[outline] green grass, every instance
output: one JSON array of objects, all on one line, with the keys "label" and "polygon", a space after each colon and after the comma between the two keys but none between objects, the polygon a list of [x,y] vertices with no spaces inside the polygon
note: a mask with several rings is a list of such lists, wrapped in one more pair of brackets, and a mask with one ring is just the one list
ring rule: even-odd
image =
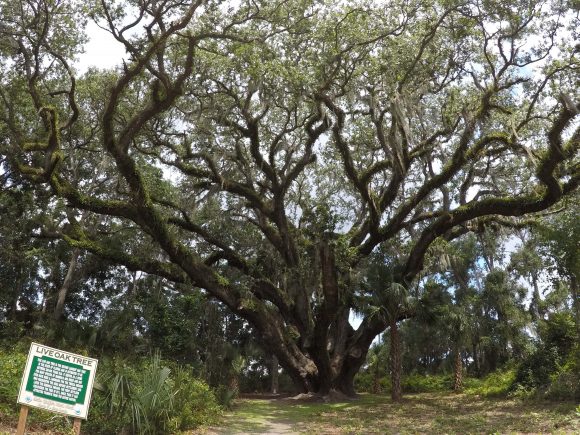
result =
[{"label": "green grass", "polygon": [[499,433],[523,432],[580,433],[580,418],[576,415],[575,404],[571,402],[545,402],[530,403],[515,399],[483,398],[464,394],[440,393],[421,393],[408,395],[399,403],[393,403],[387,396],[363,394],[355,401],[328,404],[320,403],[288,403],[291,401],[273,401],[248,399],[238,401],[234,410],[226,416],[219,428],[206,429],[205,433],[233,434],[242,432],[249,433],[262,433],[282,428],[305,434],[349,434],[422,433]]},{"label": "green grass", "polygon": [[[246,399],[236,401],[234,410],[226,415],[219,426],[186,433],[193,434],[223,434],[232,435],[238,433],[258,434],[267,432],[274,433],[296,433],[317,435],[328,434],[364,434],[459,433],[463,434],[476,433],[554,433],[559,434],[580,433],[580,416],[576,411],[577,404],[570,402],[553,402],[547,401],[527,402],[516,399],[484,398],[465,394],[438,393],[407,394],[401,403],[393,403],[388,396],[364,394],[357,400],[337,403],[295,403],[289,400],[281,401]],[[5,429],[0,423],[0,434]]]}]

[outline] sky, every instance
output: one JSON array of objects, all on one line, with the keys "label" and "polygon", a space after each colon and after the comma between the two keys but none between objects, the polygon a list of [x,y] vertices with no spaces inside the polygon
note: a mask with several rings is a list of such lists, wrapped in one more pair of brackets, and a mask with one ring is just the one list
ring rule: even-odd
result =
[{"label": "sky", "polygon": [[120,64],[121,60],[126,54],[123,46],[114,39],[112,35],[99,27],[93,22],[89,20],[86,30],[86,33],[90,41],[86,44],[84,53],[78,57],[77,67],[80,73],[84,72],[90,67],[105,68],[109,68]]}]

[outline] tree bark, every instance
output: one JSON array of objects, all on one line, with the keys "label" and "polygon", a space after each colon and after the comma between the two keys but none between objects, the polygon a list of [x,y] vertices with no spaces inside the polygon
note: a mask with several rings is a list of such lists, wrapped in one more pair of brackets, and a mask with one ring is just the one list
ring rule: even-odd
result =
[{"label": "tree bark", "polygon": [[400,401],[402,397],[401,379],[402,371],[402,363],[400,341],[400,337],[396,320],[390,322],[390,348],[391,370],[391,397],[393,401]]},{"label": "tree bark", "polygon": [[[310,351],[316,346],[326,351],[328,360],[328,370],[322,370],[317,361],[310,353],[302,350],[298,345],[299,339],[285,340],[283,328],[273,322],[268,323],[269,328],[264,328],[258,339],[260,344],[267,353],[277,355],[280,365],[291,378],[297,392],[310,392],[322,395],[328,394],[332,389],[352,397],[356,396],[354,385],[354,378],[366,360],[366,355],[374,337],[384,329],[386,325],[373,317],[373,321],[365,320],[355,332],[348,321],[348,310],[339,311],[336,321],[329,327],[327,344],[322,346],[313,341],[308,349]],[[260,316],[251,318],[255,324],[266,320]]]},{"label": "tree bark", "polygon": [[239,375],[236,373],[231,373],[229,379],[228,384],[228,388],[233,392],[235,397],[239,396],[240,391],[239,382]]},{"label": "tree bark", "polygon": [[356,397],[356,392],[354,386],[354,378],[360,369],[360,368],[366,359],[367,348],[359,356],[355,357],[351,355],[347,355],[343,364],[343,368],[338,378],[335,382],[335,389],[350,397]]},{"label": "tree bark", "polygon": [[276,355],[272,355],[271,366],[271,393],[274,394],[278,394],[279,387],[278,366],[278,359]]},{"label": "tree bark", "polygon": [[453,391],[457,392],[461,391],[462,387],[462,377],[463,367],[461,353],[459,346],[456,346],[455,352],[454,365],[454,382]]},{"label": "tree bark", "polygon": [[78,258],[80,254],[80,249],[74,248],[72,253],[67,272],[64,280],[58,292],[57,300],[53,314],[53,318],[56,320],[60,320],[63,314],[66,297],[71,287],[73,280],[74,273],[76,269]]}]

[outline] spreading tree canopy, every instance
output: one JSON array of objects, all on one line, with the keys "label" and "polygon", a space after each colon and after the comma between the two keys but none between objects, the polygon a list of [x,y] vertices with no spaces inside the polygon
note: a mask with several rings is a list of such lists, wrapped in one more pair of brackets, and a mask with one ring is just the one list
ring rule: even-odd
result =
[{"label": "spreading tree canopy", "polygon": [[[363,363],[372,340],[387,327],[387,318],[363,307],[371,302],[359,284],[366,259],[380,247],[393,254],[387,263],[394,286],[408,288],[417,283],[431,247],[493,224],[515,225],[546,210],[577,188],[580,178],[577,154],[580,140],[578,85],[578,16],[571,3],[559,1],[393,0],[384,2],[291,0],[133,0],[76,2],[60,0],[0,0],[0,136],[2,177],[32,184],[54,196],[49,203],[60,215],[51,229],[71,245],[128,267],[203,290],[253,325],[265,350],[275,356],[300,389],[324,393],[334,388],[353,395],[353,377]],[[117,69],[75,72],[75,60],[86,39],[80,29],[88,19],[96,22],[125,47],[126,56]],[[348,321],[353,309],[366,314],[356,329]],[[400,309],[398,320],[414,315],[411,310]]]}]

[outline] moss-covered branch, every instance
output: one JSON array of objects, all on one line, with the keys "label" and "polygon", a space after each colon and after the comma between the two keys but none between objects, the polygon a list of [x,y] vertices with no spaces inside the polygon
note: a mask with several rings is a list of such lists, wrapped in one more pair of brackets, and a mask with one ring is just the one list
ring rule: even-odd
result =
[{"label": "moss-covered branch", "polygon": [[411,251],[405,266],[404,278],[409,283],[423,267],[423,260],[428,248],[436,239],[455,227],[469,221],[480,217],[497,215],[502,216],[520,216],[545,210],[555,204],[564,194],[574,191],[580,182],[580,167],[576,166],[574,171],[566,182],[562,184],[555,176],[557,165],[576,156],[580,147],[580,139],[579,128],[574,133],[571,139],[564,143],[561,137],[564,130],[578,113],[564,105],[547,135],[548,141],[548,147],[543,156],[536,172],[540,184],[530,191],[537,192],[526,195],[487,198],[469,202],[439,217],[425,229]]}]

